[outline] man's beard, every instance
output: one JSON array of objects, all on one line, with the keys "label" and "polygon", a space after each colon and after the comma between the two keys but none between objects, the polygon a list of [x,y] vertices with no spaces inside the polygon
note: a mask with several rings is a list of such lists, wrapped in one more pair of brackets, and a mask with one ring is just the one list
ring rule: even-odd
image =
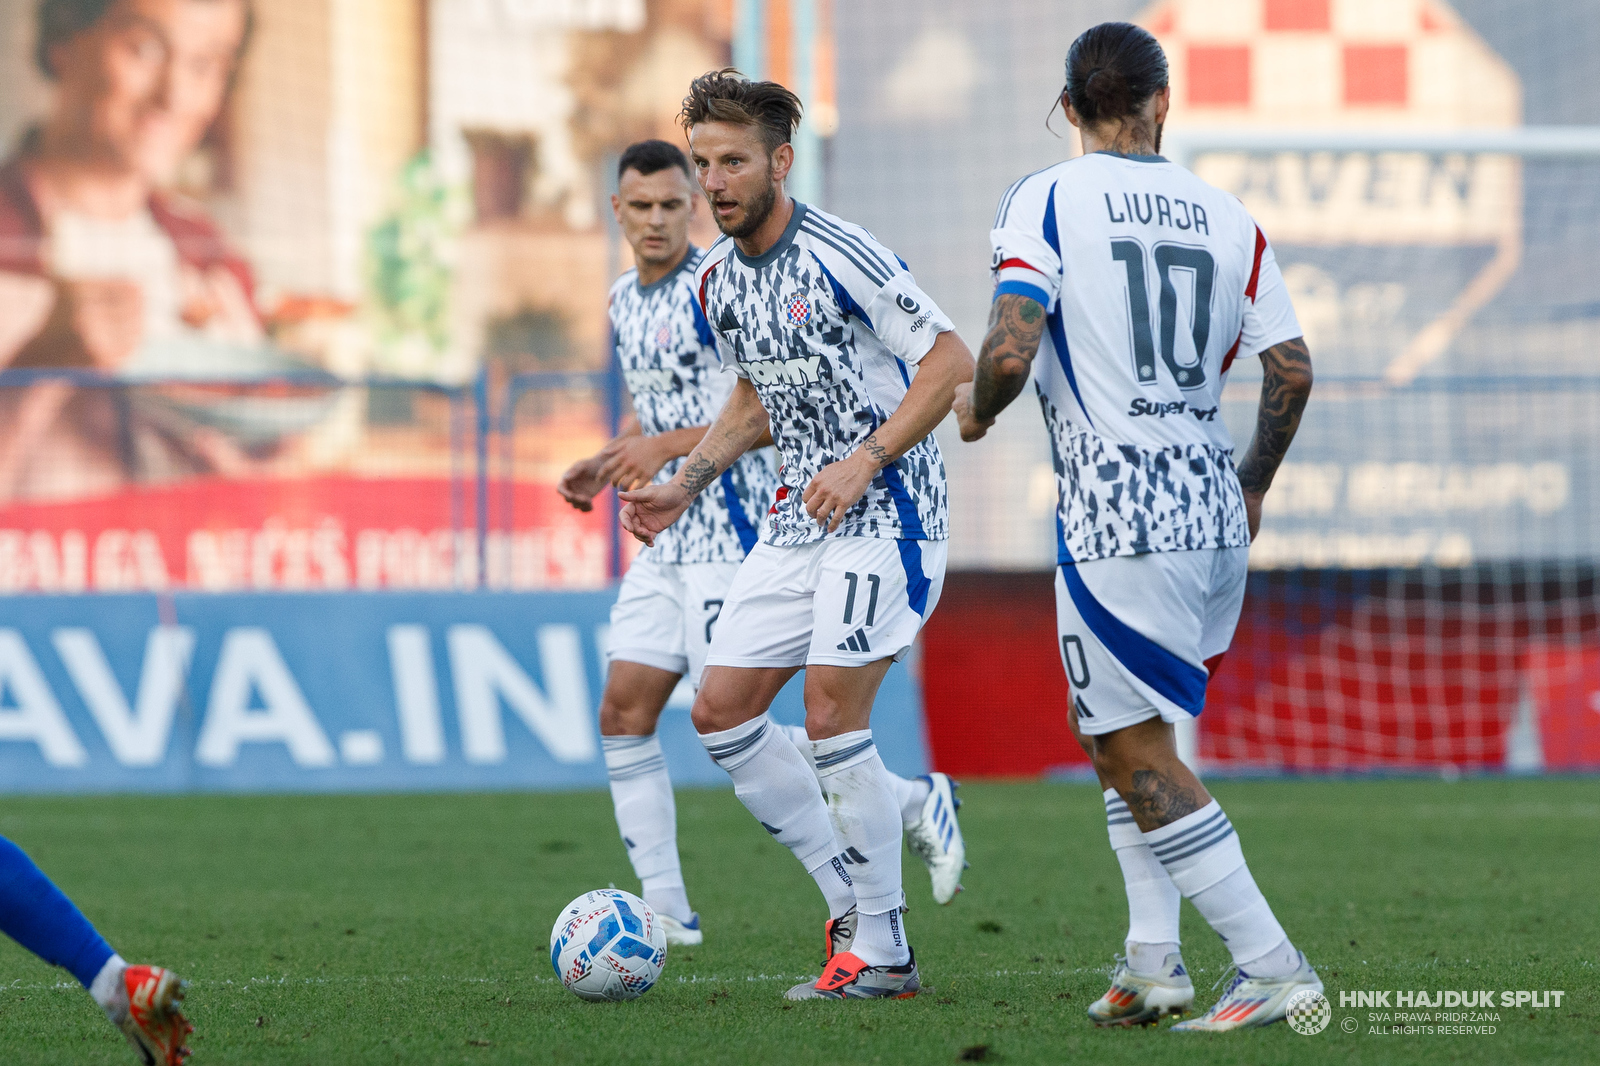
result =
[{"label": "man's beard", "polygon": [[725,223],[718,215],[717,223],[722,232],[726,235],[737,240],[745,239],[753,235],[769,218],[775,207],[777,196],[777,185],[770,182],[753,202],[745,204],[745,214],[742,222],[736,225]]}]

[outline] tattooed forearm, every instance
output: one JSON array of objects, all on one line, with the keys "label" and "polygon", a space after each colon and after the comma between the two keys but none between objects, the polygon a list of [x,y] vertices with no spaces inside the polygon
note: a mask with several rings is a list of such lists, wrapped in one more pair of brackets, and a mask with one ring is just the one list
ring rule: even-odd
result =
[{"label": "tattooed forearm", "polygon": [[697,456],[686,464],[683,471],[683,485],[692,494],[698,494],[718,476],[716,465],[709,459],[703,456]]},{"label": "tattooed forearm", "polygon": [[1132,790],[1123,796],[1140,827],[1154,828],[1169,824],[1199,809],[1202,805],[1193,790],[1156,770],[1136,770],[1132,775]]},{"label": "tattooed forearm", "polygon": [[992,305],[989,326],[978,360],[972,399],[972,416],[983,422],[990,422],[1020,393],[1025,385],[1044,330],[1045,309],[1036,301],[1023,295],[1008,293],[998,296]]},{"label": "tattooed forearm", "polygon": [[875,433],[868,436],[862,445],[862,449],[871,457],[880,468],[889,465],[893,460],[892,454],[878,442]]},{"label": "tattooed forearm", "polygon": [[673,479],[693,497],[714,481],[746,451],[769,431],[768,416],[748,379],[741,379],[717,419],[701,438]]},{"label": "tattooed forearm", "polygon": [[1255,436],[1238,467],[1239,482],[1246,492],[1262,494],[1267,491],[1295,435],[1312,387],[1313,375],[1309,351],[1301,337],[1274,346],[1261,354],[1264,372]]}]

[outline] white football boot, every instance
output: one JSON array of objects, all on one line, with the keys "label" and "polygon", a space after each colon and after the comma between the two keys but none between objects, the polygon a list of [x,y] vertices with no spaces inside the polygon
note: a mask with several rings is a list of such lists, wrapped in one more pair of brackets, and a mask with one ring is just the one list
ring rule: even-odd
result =
[{"label": "white football boot", "polygon": [[1287,1003],[1296,993],[1308,990],[1322,993],[1324,985],[1301,951],[1300,966],[1293,973],[1280,977],[1251,977],[1242,971],[1237,972],[1220,999],[1203,1016],[1173,1025],[1172,1031],[1195,1032],[1219,1032],[1240,1028],[1264,1026],[1285,1019]]},{"label": "white football boot", "polygon": [[946,774],[936,772],[921,776],[930,783],[930,791],[917,821],[904,830],[908,846],[929,868],[934,900],[941,905],[950,903],[962,889],[960,882],[966,864],[964,842],[957,816],[961,801],[953,795],[957,786]]},{"label": "white football boot", "polygon": [[696,946],[703,943],[703,933],[700,923],[700,917],[696,911],[687,922],[680,921],[668,914],[657,913],[666,937],[666,941],[669,946]]},{"label": "white football boot", "polygon": [[1146,974],[1131,970],[1122,956],[1118,956],[1110,987],[1104,995],[1089,1007],[1087,1012],[1091,1020],[1099,1027],[1154,1025],[1162,1016],[1182,1014],[1191,1009],[1195,996],[1195,990],[1178,951],[1166,955],[1159,972]]}]

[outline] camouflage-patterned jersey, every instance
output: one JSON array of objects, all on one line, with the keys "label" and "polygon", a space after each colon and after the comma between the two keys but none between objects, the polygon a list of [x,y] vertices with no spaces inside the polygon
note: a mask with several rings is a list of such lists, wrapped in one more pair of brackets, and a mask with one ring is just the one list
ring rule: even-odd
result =
[{"label": "camouflage-patterned jersey", "polygon": [[947,486],[942,456],[932,434],[880,472],[834,533],[826,533],[805,511],[800,494],[823,467],[846,458],[899,407],[919,363],[940,333],[954,326],[916,283],[903,262],[862,228],[799,202],[782,237],[761,257],[747,257],[725,236],[714,244],[696,270],[701,306],[716,335],[726,363],[753,383],[770,418],[773,436],[782,459],[781,483],[764,539],[777,546],[793,546],[834,536],[913,540],[948,539]]},{"label": "camouflage-patterned jersey", "polygon": [[1002,198],[991,235],[997,296],[1014,293],[1035,300],[1046,313],[1046,327],[1032,373],[1051,438],[1060,499],[1057,560],[1063,564],[1123,555],[1247,546],[1250,542],[1244,497],[1232,460],[1233,444],[1219,410],[1223,386],[1233,362],[1302,335],[1269,243],[1239,201],[1164,158],[1096,152],[1039,171],[1016,182]]},{"label": "camouflage-patterned jersey", "polygon": [[[735,379],[719,361],[711,331],[702,314],[692,287],[693,272],[704,253],[691,246],[683,261],[666,276],[649,285],[640,286],[636,269],[626,272],[611,288],[609,309],[614,347],[644,435],[712,424],[731,393]],[[657,563],[739,562],[756,543],[765,511],[774,499],[777,483],[768,448],[743,455],[644,551]],[[666,483],[684,462],[681,457],[668,463],[655,478],[655,483]]]}]

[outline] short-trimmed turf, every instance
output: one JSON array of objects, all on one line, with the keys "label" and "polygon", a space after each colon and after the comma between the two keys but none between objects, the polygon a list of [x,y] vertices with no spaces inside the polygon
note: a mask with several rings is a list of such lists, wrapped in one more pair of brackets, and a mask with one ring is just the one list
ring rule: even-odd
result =
[{"label": "short-trimmed turf", "polygon": [[[577,1001],[552,978],[547,937],[558,908],[583,890],[611,883],[635,889],[604,792],[536,795],[6,799],[0,802],[0,832],[30,851],[130,959],[168,964],[192,979],[195,1064],[564,1063],[1140,1063],[1593,1062],[1600,1058],[1600,1006],[1595,987],[1600,940],[1600,785],[1592,780],[1221,781],[1214,788],[1239,830],[1255,874],[1289,931],[1320,969],[1333,1002],[1333,1025],[1313,1037],[1286,1028],[1197,1038],[1156,1030],[1097,1031],[1083,1017],[1125,932],[1125,905],[1096,790],[1077,784],[972,785],[962,791],[970,859],[966,893],[945,909],[931,904],[924,871],[907,857],[908,925],[929,990],[910,1002],[786,1004],[781,992],[818,968],[824,914],[814,888],[787,853],[753,823],[728,790],[680,792],[678,821],[689,887],[708,931],[705,946],[672,952],[661,985],[633,1004],[597,1005]],[[125,1063],[133,1056],[71,980],[7,942],[0,944],[0,1063]],[[1560,1009],[1495,1009],[1494,1034],[1374,1035],[1367,1011],[1339,1007],[1341,990],[1564,990]],[[1204,1007],[1227,960],[1218,940],[1185,905],[1186,954]]]}]

